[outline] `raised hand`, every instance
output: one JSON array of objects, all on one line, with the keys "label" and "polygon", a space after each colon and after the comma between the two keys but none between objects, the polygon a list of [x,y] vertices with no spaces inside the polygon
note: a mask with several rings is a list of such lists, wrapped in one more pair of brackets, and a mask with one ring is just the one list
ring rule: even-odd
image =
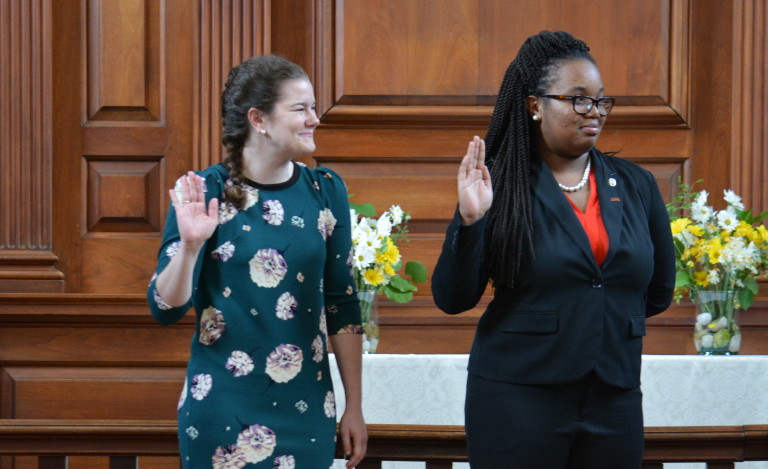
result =
[{"label": "raised hand", "polygon": [[485,141],[476,136],[468,143],[467,154],[463,157],[458,174],[458,188],[459,210],[463,225],[469,225],[482,218],[490,208],[493,196],[490,174],[485,163]]},{"label": "raised hand", "polygon": [[183,242],[193,246],[200,246],[211,236],[218,225],[218,199],[212,198],[207,207],[205,201],[204,182],[203,178],[190,171],[187,175],[180,178],[180,182],[175,189],[168,190],[175,212],[179,233]]}]

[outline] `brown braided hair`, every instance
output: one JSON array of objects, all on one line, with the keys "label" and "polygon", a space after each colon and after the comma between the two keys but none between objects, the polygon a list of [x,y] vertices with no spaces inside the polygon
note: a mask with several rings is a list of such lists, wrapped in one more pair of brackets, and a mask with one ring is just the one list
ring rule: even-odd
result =
[{"label": "brown braided hair", "polygon": [[520,272],[521,258],[525,252],[533,257],[532,193],[530,183],[530,161],[535,155],[532,133],[534,129],[528,112],[527,97],[544,95],[548,87],[556,78],[555,73],[562,61],[585,59],[595,63],[586,44],[566,32],[543,31],[526,39],[505,73],[485,139],[487,160],[494,192],[493,202],[488,214],[484,260],[486,269],[495,286],[503,285],[513,288],[515,276]]},{"label": "brown braided hair", "polygon": [[255,108],[266,114],[270,114],[279,98],[283,83],[288,80],[297,79],[309,79],[307,73],[298,65],[280,56],[269,55],[253,57],[230,70],[221,99],[222,131],[222,142],[226,149],[226,154],[223,163],[229,172],[229,179],[225,192],[225,199],[239,210],[244,207],[246,196],[241,186],[243,181],[242,166],[242,152],[251,130],[248,120],[248,109]]}]

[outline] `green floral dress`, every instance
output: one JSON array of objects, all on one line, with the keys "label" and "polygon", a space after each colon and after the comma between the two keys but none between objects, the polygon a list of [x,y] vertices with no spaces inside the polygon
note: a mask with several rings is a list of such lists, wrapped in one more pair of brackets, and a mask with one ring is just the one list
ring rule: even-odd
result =
[{"label": "green floral dress", "polygon": [[[191,303],[173,309],[159,297],[154,280],[178,250],[180,240],[173,207],[168,215],[156,272],[146,292],[153,316],[164,326],[180,320],[192,305],[197,317],[185,382],[178,406],[180,453],[184,468],[235,468],[248,467],[278,469],[329,468],[333,463],[336,434],[335,399],[328,361],[328,334],[361,333],[359,309],[352,274],[350,219],[346,189],[340,177],[326,168],[312,169],[295,162],[292,179],[282,184],[262,185],[248,180],[242,185],[248,197],[244,210],[220,202],[218,227],[204,247],[196,265]],[[229,176],[223,165],[215,165],[199,173],[206,181],[206,201],[216,196],[221,202]]]}]

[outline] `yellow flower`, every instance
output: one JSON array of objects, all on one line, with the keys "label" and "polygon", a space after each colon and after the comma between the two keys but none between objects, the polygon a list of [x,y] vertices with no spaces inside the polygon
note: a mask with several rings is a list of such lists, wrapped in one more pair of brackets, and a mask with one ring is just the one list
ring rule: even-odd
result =
[{"label": "yellow flower", "polygon": [[698,225],[693,224],[689,226],[688,227],[688,231],[693,235],[697,237],[701,237],[704,233],[704,231],[702,227]]},{"label": "yellow flower", "polygon": [[721,238],[712,238],[707,244],[705,248],[710,264],[714,264],[719,262],[720,254],[723,248],[723,244]]},{"label": "yellow flower", "polygon": [[708,275],[709,274],[705,271],[697,271],[694,275],[694,280],[696,284],[702,286],[706,287],[709,283],[707,279]]},{"label": "yellow flower", "polygon": [[384,264],[395,264],[399,259],[399,250],[390,238],[386,238],[384,242],[384,249],[376,255],[377,262]]},{"label": "yellow flower", "polygon": [[762,243],[768,243],[768,229],[766,229],[764,225],[761,225],[757,227],[757,231],[762,241]]},{"label": "yellow flower", "polygon": [[390,277],[395,275],[396,272],[395,271],[392,266],[393,265],[388,264],[384,264],[384,265],[383,269],[385,274]]},{"label": "yellow flower", "polygon": [[671,228],[673,236],[676,236],[682,232],[691,224],[691,220],[687,218],[680,218],[671,222]]},{"label": "yellow flower", "polygon": [[364,277],[367,282],[374,286],[379,286],[385,279],[385,278],[381,269],[367,269],[364,274]]}]

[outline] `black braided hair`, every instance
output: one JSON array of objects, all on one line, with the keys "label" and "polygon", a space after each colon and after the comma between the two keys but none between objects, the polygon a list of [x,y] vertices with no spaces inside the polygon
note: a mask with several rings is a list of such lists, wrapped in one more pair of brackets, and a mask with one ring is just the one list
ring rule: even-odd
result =
[{"label": "black braided hair", "polygon": [[519,271],[522,256],[526,252],[533,256],[532,194],[530,184],[530,162],[535,153],[532,134],[533,128],[527,106],[527,97],[545,94],[549,85],[557,78],[555,73],[562,61],[584,59],[594,62],[585,43],[566,32],[543,31],[526,39],[505,73],[485,139],[487,160],[494,192],[493,202],[488,214],[484,263],[494,285],[514,286],[514,280]]},{"label": "black braided hair", "polygon": [[238,209],[242,209],[245,202],[245,194],[240,185],[243,181],[242,168],[242,152],[251,130],[248,120],[248,109],[255,108],[266,114],[270,114],[279,98],[283,83],[288,80],[297,79],[308,79],[307,73],[298,65],[280,56],[269,55],[253,57],[233,68],[229,73],[221,99],[222,127],[223,125],[222,142],[226,149],[226,154],[223,163],[228,170],[230,179],[225,190],[226,201],[232,204]]}]

